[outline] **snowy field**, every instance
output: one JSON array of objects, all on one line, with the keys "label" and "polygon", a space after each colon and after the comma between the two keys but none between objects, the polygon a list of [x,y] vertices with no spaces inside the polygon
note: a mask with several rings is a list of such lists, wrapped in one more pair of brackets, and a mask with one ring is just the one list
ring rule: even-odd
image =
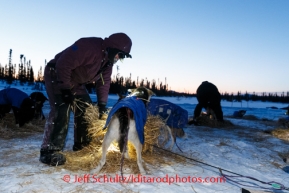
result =
[{"label": "snowy field", "polygon": [[[61,167],[51,167],[39,162],[39,152],[43,133],[37,133],[27,138],[18,138],[7,140],[0,137],[0,192],[6,192],[73,192],[77,193],[84,192],[161,192],[169,193],[176,192],[211,193],[219,192],[240,193],[242,188],[255,192],[289,192],[289,164],[284,162],[282,158],[289,155],[289,143],[273,137],[264,131],[271,130],[277,127],[277,120],[285,116],[285,110],[279,109],[289,104],[262,102],[229,102],[221,101],[225,119],[230,121],[235,125],[229,128],[214,128],[203,126],[188,126],[184,129],[187,138],[177,139],[177,143],[181,151],[175,146],[172,151],[187,158],[184,162],[180,163],[172,161],[165,162],[154,165],[144,162],[145,166],[148,170],[148,174],[142,177],[137,174],[124,173],[129,181],[124,183],[104,181],[105,177],[115,178],[121,172],[106,174],[102,173],[98,175],[85,171],[70,171]],[[163,97],[161,98],[177,104],[189,111],[191,117],[197,102],[195,98],[181,98]],[[246,115],[255,115],[259,120],[247,120],[230,118],[234,111],[241,109],[247,110]],[[73,123],[70,122],[68,135],[64,151],[71,151],[73,143]],[[286,190],[276,190],[268,182],[272,181],[284,185]],[[110,95],[108,106],[112,106],[117,100],[117,95]],[[229,176],[240,176],[228,178],[232,180],[223,180],[218,167],[222,169],[223,173]],[[49,104],[45,102],[44,113],[47,117],[49,110]],[[29,93],[33,92],[29,88],[13,86]],[[92,100],[96,101],[95,95],[91,95]],[[274,106],[278,109],[266,108]]]}]

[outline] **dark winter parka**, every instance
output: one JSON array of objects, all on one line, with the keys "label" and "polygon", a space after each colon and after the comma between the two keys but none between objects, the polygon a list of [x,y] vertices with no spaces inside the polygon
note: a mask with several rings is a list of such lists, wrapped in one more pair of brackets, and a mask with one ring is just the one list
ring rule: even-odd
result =
[{"label": "dark winter parka", "polygon": [[87,123],[84,119],[84,114],[86,107],[83,103],[91,103],[91,99],[86,89],[85,85],[88,83],[95,82],[96,86],[97,101],[99,106],[105,108],[107,101],[111,81],[112,67],[116,54],[118,54],[119,58],[123,58],[123,56],[130,57],[129,53],[132,45],[131,39],[124,33],[115,33],[104,39],[95,37],[82,38],[78,40],[70,46],[58,54],[46,65],[44,73],[45,84],[50,106],[50,111],[45,126],[43,140],[41,147],[43,150],[47,149],[62,150],[64,146],[67,133],[71,103],[69,104],[63,100],[63,96],[66,96],[65,93],[69,92],[70,98],[76,104],[77,108],[74,109],[74,144],[77,148],[90,142],[90,138],[87,134]]},{"label": "dark winter parka", "polygon": [[98,102],[107,102],[108,94],[111,81],[112,68],[113,66],[108,59],[107,48],[116,48],[125,52],[129,54],[131,47],[132,43],[129,38],[122,38],[124,34],[113,34],[112,37],[106,38],[104,39],[95,37],[83,38],[80,39],[60,53],[56,55],[54,59],[48,63],[55,63],[55,67],[57,72],[57,77],[58,85],[59,89],[71,89],[73,94],[74,93],[78,95],[85,94],[83,87],[86,83],[96,82],[96,89],[98,100]]}]

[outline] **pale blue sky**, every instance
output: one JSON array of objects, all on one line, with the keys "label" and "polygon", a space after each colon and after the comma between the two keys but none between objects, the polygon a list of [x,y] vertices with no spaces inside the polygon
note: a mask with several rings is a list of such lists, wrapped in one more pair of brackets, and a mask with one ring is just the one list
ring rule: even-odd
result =
[{"label": "pale blue sky", "polygon": [[[121,1],[103,0],[49,0],[26,0],[21,1],[11,0],[0,0],[0,62],[2,66],[8,63],[9,49],[13,49],[12,62],[18,64],[20,60],[20,54],[24,54],[27,60],[31,60],[35,72],[44,64],[45,59],[49,61],[56,54],[72,44],[79,38],[92,36],[105,38],[116,32],[124,32],[131,37],[133,44],[131,53],[134,58],[118,62],[120,75],[128,77],[131,72],[133,80],[139,79],[158,80],[164,83],[166,78],[170,90],[195,92],[202,81],[207,80],[215,84],[221,92],[289,92],[288,83],[289,57],[289,0],[141,0],[125,0]],[[114,68],[114,76],[117,68]]]}]

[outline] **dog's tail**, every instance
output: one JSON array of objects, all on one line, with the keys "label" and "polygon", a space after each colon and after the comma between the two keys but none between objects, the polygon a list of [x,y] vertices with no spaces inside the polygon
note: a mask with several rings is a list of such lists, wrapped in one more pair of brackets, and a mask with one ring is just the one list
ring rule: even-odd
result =
[{"label": "dog's tail", "polygon": [[128,108],[120,108],[119,111],[118,118],[119,116],[120,128],[120,137],[118,143],[121,154],[122,152],[121,163],[121,175],[123,180],[123,170],[122,170],[124,158],[124,154],[126,153],[127,149],[128,138],[129,126],[130,123],[129,122],[130,118],[132,118],[132,111]]},{"label": "dog's tail", "polygon": [[120,137],[118,143],[119,148],[121,153],[125,153],[128,139],[129,125],[129,120],[132,114],[130,109],[126,108],[120,108],[118,112],[119,113],[118,115],[120,123],[120,127],[119,131],[120,133]]}]

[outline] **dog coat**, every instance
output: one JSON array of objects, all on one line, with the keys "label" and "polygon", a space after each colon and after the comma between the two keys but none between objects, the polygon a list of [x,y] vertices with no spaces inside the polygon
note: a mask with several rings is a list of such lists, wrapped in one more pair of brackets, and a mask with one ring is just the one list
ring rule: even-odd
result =
[{"label": "dog coat", "polygon": [[166,122],[167,125],[172,128],[184,128],[188,121],[188,112],[179,106],[173,103],[169,102],[165,100],[159,99],[155,99],[151,98],[147,108],[148,112],[152,115],[158,115],[162,117]]},{"label": "dog coat", "polygon": [[25,98],[28,98],[28,95],[22,91],[15,88],[7,88],[0,91],[0,105],[12,105],[14,107],[20,108],[20,107],[22,103]]},{"label": "dog coat", "polygon": [[140,99],[135,96],[129,96],[125,98],[116,103],[110,111],[108,115],[104,128],[106,128],[112,117],[116,112],[119,109],[123,107],[125,107],[131,109],[133,112],[136,125],[136,128],[140,142],[142,145],[144,142],[144,126],[146,122],[147,117],[147,113],[146,108],[142,100],[143,99]]}]

